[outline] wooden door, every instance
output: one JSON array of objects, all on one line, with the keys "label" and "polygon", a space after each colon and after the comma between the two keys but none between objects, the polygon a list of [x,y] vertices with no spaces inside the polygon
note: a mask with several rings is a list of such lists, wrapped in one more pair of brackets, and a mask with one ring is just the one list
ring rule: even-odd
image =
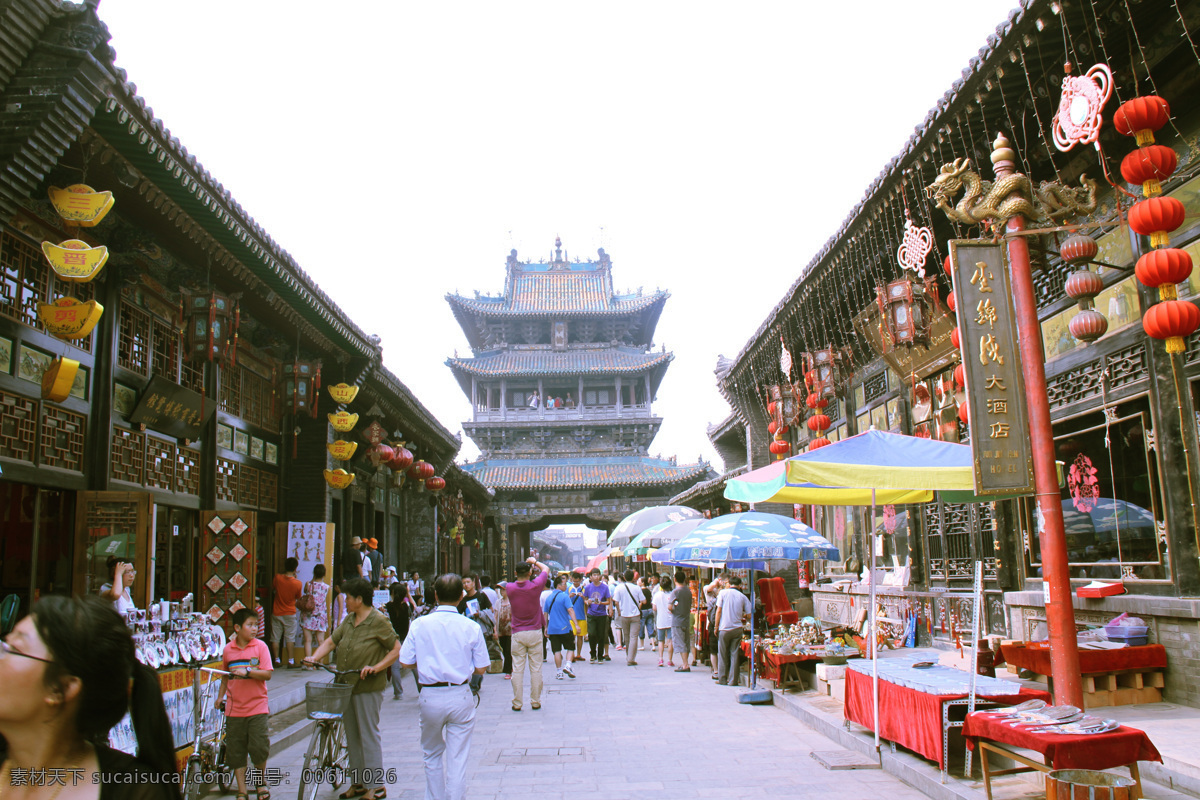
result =
[{"label": "wooden door", "polygon": [[108,556],[129,558],[138,575],[130,592],[137,608],[146,609],[151,596],[153,544],[154,505],[148,492],[113,492],[81,491],[76,505],[73,594],[98,594],[101,586],[109,581],[106,563]]}]

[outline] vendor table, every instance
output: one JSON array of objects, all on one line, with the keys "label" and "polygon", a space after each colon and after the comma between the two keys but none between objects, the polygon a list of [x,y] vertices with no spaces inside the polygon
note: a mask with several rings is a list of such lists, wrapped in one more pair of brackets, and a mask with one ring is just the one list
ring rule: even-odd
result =
[{"label": "vendor table", "polygon": [[[898,685],[879,677],[879,703],[880,737],[913,751],[937,763],[945,773],[949,728],[962,726],[962,722],[952,722],[949,717],[949,706],[967,704],[967,693],[937,694]],[[844,719],[873,730],[872,675],[849,668],[846,672]],[[1010,705],[1033,699],[1052,700],[1047,692],[1022,688],[1019,693],[1004,695],[989,695],[983,692],[977,693],[977,704]],[[964,673],[966,681],[971,677]]]},{"label": "vendor table", "polygon": [[[992,798],[991,777],[1031,771],[1048,772],[1055,769],[1078,769],[1101,770],[1128,765],[1140,796],[1142,792],[1137,761],[1162,761],[1161,755],[1143,731],[1125,726],[1108,733],[1088,735],[1073,735],[1031,732],[1027,727],[1014,727],[985,713],[967,715],[963,732],[967,748],[972,749],[979,744],[985,788],[988,800]],[[998,753],[1025,765],[1025,767],[991,771],[988,759],[989,752]],[[1042,755],[1045,763],[1041,764],[1013,751],[1010,747],[1032,750]]]},{"label": "vendor table", "polygon": [[[756,666],[762,678],[773,681],[779,690],[795,689],[804,690],[804,683],[799,665],[804,662],[812,662],[821,661],[823,657],[819,655],[779,654],[759,650]],[[743,657],[750,659],[750,642],[744,639],[741,644]]]},{"label": "vendor table", "polygon": [[[1168,665],[1164,646],[1158,644],[1109,650],[1079,650],[1080,674],[1092,674],[1127,671],[1163,670]],[[1050,650],[1046,647],[1030,647],[1023,643],[1003,645],[1000,648],[1003,660],[1014,666],[1044,675],[1051,675]]]}]

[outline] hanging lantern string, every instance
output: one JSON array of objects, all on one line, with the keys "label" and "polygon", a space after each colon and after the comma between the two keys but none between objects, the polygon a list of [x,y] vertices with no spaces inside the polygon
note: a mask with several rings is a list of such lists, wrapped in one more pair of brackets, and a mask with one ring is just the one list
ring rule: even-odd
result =
[{"label": "hanging lantern string", "polygon": [[[1046,135],[1046,128],[1040,118],[1037,101],[1037,95],[1032,83],[1023,47],[1018,49],[1022,67],[1026,80],[1030,95],[1033,101],[1033,109],[1039,136],[1047,152],[1051,171],[1056,175],[1059,174],[1054,160],[1054,148],[1051,148],[1050,143]],[[1039,59],[1042,57],[1039,52]]]},{"label": "hanging lantern string", "polygon": [[[1083,7],[1091,9],[1094,22],[1094,27],[1096,31],[1096,41],[1092,42],[1094,47],[1098,44],[1104,63],[1110,64],[1111,60],[1104,41],[1104,35],[1099,16],[1094,6],[1090,3],[1085,3]],[[1119,105],[1124,103],[1124,99],[1118,82],[1113,80],[1113,89]],[[1091,30],[1088,26],[1085,19],[1085,29],[1091,42]]]},{"label": "hanging lantern string", "polygon": [[[1141,42],[1139,34],[1133,21],[1133,15],[1127,0],[1122,0],[1129,20],[1128,30],[1132,33],[1133,38],[1146,71],[1146,75],[1155,95],[1162,96],[1154,80],[1146,54]],[[1194,151],[1197,149],[1194,144],[1188,141],[1175,123],[1173,115],[1169,115],[1168,119],[1173,129],[1181,141]],[[1134,72],[1135,83],[1137,80],[1136,66]]]},{"label": "hanging lantern string", "polygon": [[1184,37],[1188,42],[1198,62],[1200,62],[1200,51],[1197,50],[1197,47],[1188,30],[1181,10],[1179,4],[1178,0],[1173,0],[1173,4],[1180,22]]},{"label": "hanging lantern string", "polygon": [[1108,454],[1111,486],[1113,491],[1113,513],[1116,530],[1116,536],[1118,552],[1118,563],[1123,563],[1122,547],[1120,536],[1120,514],[1117,513],[1115,491],[1117,484],[1115,478],[1115,471],[1112,454],[1110,429],[1112,415],[1109,411],[1115,411],[1115,407],[1110,409],[1108,402],[1108,384],[1111,376],[1109,367],[1105,367],[1100,376],[1100,386],[1102,394],[1102,410],[1105,420],[1105,449]]}]

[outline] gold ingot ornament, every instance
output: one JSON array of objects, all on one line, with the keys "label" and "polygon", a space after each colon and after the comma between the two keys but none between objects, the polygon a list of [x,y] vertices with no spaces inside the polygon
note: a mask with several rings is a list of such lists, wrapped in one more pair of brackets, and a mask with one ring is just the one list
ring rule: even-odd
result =
[{"label": "gold ingot ornament", "polygon": [[91,281],[105,264],[109,254],[106,246],[91,247],[86,242],[76,239],[68,239],[56,245],[50,242],[42,242],[42,251],[57,275],[67,281],[85,283]]},{"label": "gold ingot ornament", "polygon": [[92,227],[99,224],[115,203],[111,191],[98,192],[84,184],[75,184],[64,188],[51,186],[48,191],[49,198],[55,210],[64,221],[83,227]]},{"label": "gold ingot ornament", "polygon": [[338,432],[342,433],[351,431],[356,424],[359,418],[359,414],[351,414],[343,409],[335,414],[327,414],[329,424]]},{"label": "gold ingot ornament", "polygon": [[330,394],[334,401],[340,405],[344,405],[353,402],[357,395],[359,390],[359,386],[353,386],[343,383],[338,384],[327,387]]},{"label": "gold ingot ornament", "polygon": [[354,454],[358,446],[358,442],[349,442],[342,440],[338,440],[334,442],[327,444],[327,450],[336,460],[345,461],[351,458]]},{"label": "gold ingot ornament", "polygon": [[332,488],[339,489],[345,489],[354,483],[356,476],[341,469],[335,470],[324,470],[324,476],[326,481]]},{"label": "gold ingot ornament", "polygon": [[76,360],[59,357],[54,360],[43,375],[41,397],[54,402],[62,402],[69,396],[81,363]]},{"label": "gold ingot ornament", "polygon": [[71,340],[84,338],[90,334],[103,314],[103,306],[94,300],[83,302],[71,297],[57,298],[53,303],[38,303],[38,317],[51,334],[59,338]]}]

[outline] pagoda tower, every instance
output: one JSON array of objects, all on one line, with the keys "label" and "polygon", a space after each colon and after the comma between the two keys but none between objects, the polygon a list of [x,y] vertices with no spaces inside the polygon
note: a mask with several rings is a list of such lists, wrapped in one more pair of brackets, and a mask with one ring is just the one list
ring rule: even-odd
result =
[{"label": "pagoda tower", "polygon": [[553,256],[546,262],[519,262],[516,249],[508,255],[504,290],[500,296],[446,296],[474,352],[471,358],[452,357],[447,362],[472,404],[473,416],[463,427],[481,450],[481,458],[463,468],[497,493],[493,506],[498,520],[516,534],[512,546],[522,548],[521,534],[555,523],[580,523],[610,531],[624,516],[645,506],[659,504],[708,476],[708,464],[679,465],[675,459],[649,458],[648,449],[662,423],[651,407],[673,354],[652,350],[653,334],[669,292],[617,294],[613,288],[610,258],[601,247],[596,261],[569,260],[557,238]]}]

